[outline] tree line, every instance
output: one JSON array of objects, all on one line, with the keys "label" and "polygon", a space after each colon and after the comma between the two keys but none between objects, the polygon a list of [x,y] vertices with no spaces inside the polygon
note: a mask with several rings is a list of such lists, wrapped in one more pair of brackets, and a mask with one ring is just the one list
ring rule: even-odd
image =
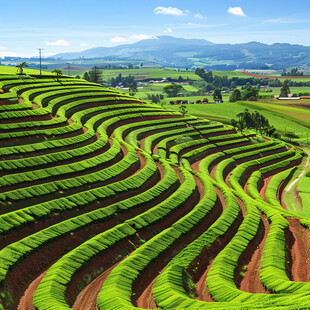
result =
[{"label": "tree line", "polygon": [[[250,77],[251,78],[245,78],[235,77],[229,78],[226,76],[219,76],[213,75],[212,71],[206,72],[204,68],[198,68],[195,70],[195,74],[202,78],[203,82],[204,83],[200,83],[203,89],[208,92],[213,90],[216,88],[223,88],[225,87],[230,89],[234,89],[238,86],[244,86],[248,85],[257,86],[257,85],[274,87],[282,87],[282,82],[278,79],[270,79],[268,78],[262,79]],[[289,87],[301,87],[310,86],[310,81],[293,81],[289,80]],[[193,86],[196,82],[193,82]],[[291,70],[290,74],[293,72]]]},{"label": "tree line", "polygon": [[274,126],[270,126],[268,119],[263,115],[256,111],[252,113],[250,113],[248,109],[246,109],[242,112],[236,115],[238,119],[232,119],[230,124],[242,133],[245,129],[256,129],[256,135],[259,131],[262,136],[263,133],[271,137],[280,138],[280,136],[276,131],[275,127]]}]

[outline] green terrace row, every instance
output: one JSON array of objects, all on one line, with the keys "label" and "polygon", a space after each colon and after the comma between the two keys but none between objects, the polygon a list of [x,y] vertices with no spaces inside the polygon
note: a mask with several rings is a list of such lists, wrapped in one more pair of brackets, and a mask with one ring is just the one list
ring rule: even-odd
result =
[{"label": "green terrace row", "polygon": [[[46,78],[48,79],[28,79],[24,80],[20,79],[16,80],[4,80],[0,81],[0,88],[5,92],[14,92],[18,93],[19,90],[22,90],[30,87],[34,87],[42,85],[46,87],[50,84],[55,85],[66,85],[66,83],[73,84],[88,84],[89,86],[89,82],[79,79],[61,79],[61,81],[56,81],[56,79]],[[97,84],[91,83],[94,85],[99,85]]]},{"label": "green terrace row", "polygon": [[[1,225],[1,234],[4,235],[8,233],[13,229],[27,225],[53,214],[55,212],[60,212],[83,208],[92,203],[96,203],[99,201],[103,201],[107,198],[126,193],[139,189],[157,172],[157,167],[150,158],[146,155],[146,165],[140,171],[124,180],[100,187],[71,195],[65,198],[52,200],[48,202],[36,205],[3,215],[0,217]],[[110,207],[105,206],[102,210],[106,211],[111,210],[111,215],[114,211],[118,212],[126,210],[130,208],[136,208],[143,207],[147,202],[149,203],[158,197],[163,193],[172,190],[179,182],[176,173],[169,166],[164,165],[165,173],[164,177],[159,183],[149,190],[124,201],[125,202],[119,202]],[[87,215],[95,214],[102,212],[96,210]],[[96,208],[100,208],[99,204]],[[83,218],[83,214],[79,217]]]},{"label": "green terrace row", "polygon": [[[124,189],[123,181],[118,181],[111,184],[77,193],[73,195],[52,200],[9,213],[0,216],[1,228],[1,233],[4,234],[12,229],[35,221],[55,212],[69,210],[86,205],[99,199],[104,199],[118,193]],[[84,181],[80,178],[75,180],[56,181],[50,184],[42,185],[35,185],[27,188],[14,190],[1,195],[3,199],[11,199],[13,200],[29,198],[36,196],[45,195],[52,192],[58,191],[60,188],[64,190],[87,183],[87,177]],[[128,167],[128,160],[110,167],[102,171],[107,173],[106,179],[116,176]],[[134,161],[138,160],[136,154],[132,150],[129,145],[127,145],[128,153],[126,157],[131,157]],[[102,172],[98,172],[97,179],[89,178],[89,181],[102,181],[98,178],[101,177],[103,182]],[[167,168],[168,177],[162,181],[171,180],[171,171],[174,173],[172,169],[168,170]],[[150,159],[148,159],[147,164],[141,171],[146,170],[148,165],[150,165]],[[175,181],[165,188],[167,189],[174,184]],[[139,176],[140,172],[139,171],[136,175]],[[135,174],[131,177],[135,179]],[[131,182],[131,178],[127,179]],[[156,186],[154,189],[156,193]],[[106,191],[105,195],[102,194]]]},{"label": "green terrace row", "polygon": [[119,115],[128,113],[132,113],[157,112],[163,112],[165,111],[156,105],[143,105],[143,107],[137,103],[131,103],[129,99],[128,101],[124,99],[122,104],[110,104],[105,106],[91,107],[87,108],[83,110],[78,109],[78,104],[85,104],[84,100],[63,107],[58,110],[58,115],[65,117],[68,117],[70,113],[71,120],[75,122],[80,122],[84,124],[88,121],[88,123],[93,127],[97,127],[98,122],[103,121],[111,117]]},{"label": "green terrace row", "polygon": [[[8,98],[12,101],[18,101],[18,93],[23,99],[23,93],[32,90],[39,91],[39,89],[46,89],[47,87],[51,88],[54,87],[55,88],[60,87],[62,90],[65,87],[72,87],[76,86],[81,87],[85,87],[89,88],[90,86],[99,87],[99,85],[94,83],[90,83],[82,80],[78,80],[75,82],[72,79],[66,80],[59,82],[52,82],[28,84],[16,86],[11,88],[9,93],[0,94],[0,100],[1,98],[5,99]],[[25,97],[25,101],[9,105],[0,106],[0,111],[28,109],[32,108],[32,103]]]},{"label": "green terrace row", "polygon": [[[125,157],[110,166],[114,159],[117,158],[121,151],[120,145],[118,141],[114,139],[111,148],[105,152],[94,157],[83,160],[79,162],[74,162],[65,166],[53,167],[37,170],[6,175],[0,178],[0,188],[9,188],[14,184],[17,189],[10,191],[5,191],[0,194],[0,199],[4,200],[8,199],[13,200],[22,199],[26,197],[31,197],[66,189],[80,186],[83,184],[91,184],[97,182],[103,182],[115,175],[117,169],[124,168],[118,171],[120,172],[139,163],[137,154],[131,149],[129,149]],[[45,183],[38,185],[30,184],[35,181],[38,182],[44,182],[51,178],[57,179],[56,181]],[[83,174],[75,177],[74,174],[79,172]],[[28,186],[29,187],[22,188],[20,184]],[[97,165],[100,169],[96,171]],[[95,172],[90,171],[95,169]],[[61,176],[63,180],[60,179]]]},{"label": "green terrace row", "polygon": [[[20,94],[20,98],[25,102],[18,102],[17,92],[4,93],[0,94],[0,99],[5,99],[7,98],[11,100],[12,104],[8,104],[6,105],[0,106],[0,111],[21,110],[26,110],[34,108],[31,101],[37,96],[46,92],[54,92],[58,90],[60,92],[72,93],[76,91],[80,91],[82,92],[88,90],[99,91],[103,90],[102,86],[92,86],[88,84],[77,85],[71,83],[67,84],[65,81],[64,85],[58,83],[53,86],[43,87],[37,87],[33,87],[28,90],[26,90]],[[26,86],[23,87],[26,88]]]},{"label": "green terrace row", "polygon": [[[269,182],[266,189],[265,194],[266,202],[273,206],[275,208],[282,212],[283,208],[277,196],[281,186],[283,182],[285,182],[289,180],[296,167],[293,167],[274,175]],[[250,177],[247,182],[247,190],[250,196],[254,199],[261,202],[265,202],[260,193],[258,189],[263,183],[263,176],[260,170],[256,170]],[[273,164],[272,166],[268,169],[275,168]]]},{"label": "green terrace row", "polygon": [[156,145],[162,140],[166,138],[174,136],[175,137],[181,136],[184,137],[189,137],[193,139],[199,139],[204,135],[208,137],[213,135],[219,136],[227,134],[230,134],[235,132],[231,127],[223,128],[222,125],[217,125],[209,124],[209,130],[207,126],[198,126],[190,127],[186,129],[172,130],[169,132],[162,133],[158,133],[146,138],[144,145],[144,150],[148,152],[148,153],[152,153]]},{"label": "green terrace row", "polygon": [[[220,308],[219,303],[206,303],[190,298],[184,288],[184,276],[187,272],[187,271],[192,273],[193,271],[188,270],[195,259],[202,252],[204,248],[212,247],[216,240],[222,236],[224,236],[236,220],[240,212],[239,206],[237,201],[233,194],[228,190],[222,187],[222,192],[225,199],[225,209],[219,218],[200,236],[181,251],[170,261],[163,271],[157,278],[153,287],[153,293],[156,304],[160,307],[165,309],[180,308],[182,309],[187,308],[193,309],[204,308]],[[205,177],[202,173],[198,176],[207,182],[212,185],[212,180],[207,176]],[[225,304],[225,308],[230,308],[230,304]],[[208,190],[211,191],[210,185],[208,185]],[[202,171],[205,169],[201,168],[200,170]],[[197,268],[194,264],[194,269]]]},{"label": "green terrace row", "polygon": [[[77,270],[88,263],[93,258],[108,251],[110,247],[122,240],[126,240],[131,236],[157,222],[162,221],[174,210],[182,205],[192,194],[196,188],[196,184],[193,178],[188,172],[183,172],[184,182],[174,193],[161,203],[150,209],[131,219],[127,220],[123,223],[105,232],[96,236],[70,252],[55,263],[47,272],[34,296],[34,305],[39,309],[45,309],[50,306],[60,309],[68,309],[65,300],[65,293],[66,287]],[[118,230],[120,230],[128,232],[120,236]],[[70,271],[66,266],[71,265]],[[82,257],[79,253],[85,253]]]},{"label": "green terrace row", "polygon": [[169,228],[163,231],[141,246],[128,257],[112,270],[103,285],[97,299],[97,303],[100,309],[129,309],[134,308],[131,303],[132,287],[135,281],[139,281],[139,274],[151,264],[155,259],[160,259],[160,255],[168,249],[185,234],[189,232],[201,222],[203,218],[207,216],[210,211],[214,206],[216,201],[216,194],[212,184],[204,180],[202,180],[205,186],[204,195],[198,204],[194,208],[192,211],[175,223]]},{"label": "green terrace row", "polygon": [[65,93],[64,95],[62,91],[47,92],[49,93],[45,92],[42,94],[33,98],[33,102],[37,104],[38,106],[43,107],[48,107],[49,111],[53,111],[57,110],[57,105],[64,104],[80,100],[92,99],[96,99],[99,101],[106,97],[111,97],[116,100],[118,99],[120,100],[124,97],[130,98],[133,100],[140,101],[136,99],[125,94],[121,94],[120,92],[112,91],[108,89],[103,89],[95,91],[90,88],[86,88],[84,89],[80,89],[79,92],[74,91],[73,93],[72,90],[69,94]]},{"label": "green terrace row", "polygon": [[[75,123],[63,127],[41,130],[32,130],[20,132],[16,132],[0,133],[0,143],[2,142],[3,146],[7,146],[14,143],[14,141],[11,141],[10,138],[16,138],[43,135],[42,141],[44,137],[53,136],[62,135],[71,133],[73,136],[73,132],[78,130],[82,130],[81,124]],[[164,112],[165,110],[154,107],[151,108],[142,110],[139,114],[134,114],[131,116],[129,115],[130,118],[134,118],[139,117],[139,118],[144,117],[144,115],[156,117],[161,116],[176,116],[180,114],[176,112]],[[108,119],[112,116],[116,116],[112,119],[117,122],[116,111],[111,112],[103,113],[91,118],[88,124],[95,127],[99,126],[105,119]],[[134,109],[127,109],[124,111],[119,111],[119,114],[130,114],[139,111]],[[96,113],[100,113],[100,107],[96,109]],[[5,140],[9,140],[6,144]],[[79,116],[82,117],[82,115]]]},{"label": "green terrace row", "polygon": [[[46,122],[47,126],[50,122],[52,125],[54,121],[55,125],[61,121],[65,122],[74,112],[72,111],[68,118],[67,110],[71,111],[71,110],[79,111],[79,104],[85,105],[89,105],[91,102],[95,102],[97,100],[84,101],[86,100],[80,100],[62,108],[58,114],[60,117],[53,119],[41,121],[35,121],[37,117],[50,116],[50,112],[45,109],[5,112],[1,114],[0,119],[0,130],[9,129],[13,130],[16,128],[24,128],[28,127],[43,126]],[[103,100],[98,103],[103,104],[105,102],[111,103],[116,99],[109,97],[101,99]],[[104,109],[116,109],[123,106],[120,104],[115,105],[101,107]],[[133,101],[129,98],[122,98],[121,102],[127,103]],[[146,105],[146,107],[155,107],[152,105]],[[89,111],[83,111],[79,113],[86,113]],[[10,123],[6,124],[2,123],[5,121]],[[137,107],[141,107],[141,105],[136,104]],[[30,119],[33,118],[31,122],[27,119]],[[124,104],[124,108],[126,108],[126,104]],[[86,110],[90,108],[86,106]],[[131,107],[128,104],[127,107]],[[1,119],[3,120],[1,125]],[[132,108],[134,105],[132,103]]]},{"label": "green terrace row", "polygon": [[[196,126],[192,129],[199,132],[201,136],[202,135],[207,137],[212,136],[221,136],[223,132],[226,133],[227,128],[223,128],[223,125],[215,124],[211,125],[207,126],[209,127]],[[172,137],[167,137],[159,141],[157,145],[157,153],[159,156],[164,158],[169,157],[169,151],[170,147],[174,145],[175,141],[175,136],[176,136],[180,135],[177,133]],[[187,136],[189,135],[185,132],[182,136],[182,138]]]},{"label": "green terrace row", "polygon": [[[236,134],[219,136],[217,137],[210,137],[208,140],[204,139],[198,139],[200,140],[186,142],[175,146],[170,149],[170,157],[171,162],[177,164],[180,160],[185,159],[191,163],[196,162],[200,160],[213,153],[218,152],[222,150],[232,148],[236,148],[252,142],[248,137],[244,137],[238,133]],[[192,150],[191,151],[191,147],[199,147]],[[180,152],[184,153],[180,159]],[[222,141],[226,139],[228,141]],[[190,149],[188,152],[187,149]]]},{"label": "green terrace row", "polygon": [[34,119],[33,121],[25,122],[14,122],[6,124],[0,124],[0,132],[5,133],[7,132],[11,134],[15,132],[26,131],[31,131],[36,129],[41,130],[41,128],[46,128],[46,129],[59,127],[63,127],[67,125],[68,125],[67,120],[67,118],[63,117],[57,117],[57,118],[46,120],[37,121]]},{"label": "green terrace row", "polygon": [[55,138],[55,137],[60,138],[63,136],[75,136],[83,132],[81,124],[75,123],[70,124],[70,125],[57,128],[46,129],[34,130],[20,132],[16,132],[0,133],[0,143],[1,147],[5,147],[13,144],[17,144],[19,145],[24,144],[26,140],[18,139],[16,143],[12,138],[26,138],[26,137],[30,138],[32,143],[35,142],[39,142],[36,140],[43,140]]},{"label": "green terrace row", "polygon": [[[207,125],[210,123],[207,121],[203,123],[194,117],[187,117],[183,118],[179,117],[174,119],[156,120],[148,122],[137,123],[137,129],[129,133],[126,139],[127,142],[137,149],[139,149],[141,145],[140,144],[140,140],[144,139],[150,134],[155,134],[155,133],[168,131],[169,129],[185,127],[186,125],[194,127],[197,124],[203,124]],[[128,126],[134,126],[129,124],[128,124]]]},{"label": "green terrace row", "polygon": [[[44,142],[14,146],[4,148],[0,148],[0,156],[10,155],[21,154],[25,157],[29,152],[29,155],[44,151],[49,152],[55,151],[59,148],[72,146],[77,145],[93,138],[95,133],[93,130],[89,129],[86,133],[72,137],[62,139],[45,141]],[[196,118],[192,117],[186,118],[178,118],[168,119],[152,120],[145,122],[137,122],[130,124],[125,125],[115,130],[116,137],[118,132],[122,131],[122,139],[126,137],[123,136],[123,130],[127,135],[130,130],[129,137],[136,132],[135,128],[146,127],[151,124],[161,124],[158,126],[164,126],[165,128],[169,128],[169,126],[184,126],[184,121],[196,123]],[[175,122],[178,125],[174,125]]]},{"label": "green terrace row", "polygon": [[[23,257],[25,258],[34,252],[58,238],[87,226],[102,222],[114,216],[118,219],[118,214],[124,211],[145,206],[145,204],[157,199],[163,193],[174,187],[174,185],[179,183],[176,173],[166,164],[164,165],[165,173],[164,178],[156,185],[144,192],[120,202],[101,208],[90,212],[67,220],[56,224],[33,234],[9,245],[0,251],[1,267],[1,286],[7,281],[8,274],[14,265],[18,263]],[[58,204],[57,209],[61,208],[61,204],[65,209],[69,204],[71,208],[81,208],[83,204],[87,204],[99,201],[109,196],[131,191],[141,188],[157,171],[157,166],[148,154],[144,154],[146,157],[146,165],[140,172],[124,180],[104,187],[78,194],[73,195],[63,200]],[[31,210],[35,211],[35,206],[23,211],[31,221]],[[38,217],[32,212],[32,222]],[[10,214],[12,222],[17,218]],[[20,216],[22,212],[18,212]]]},{"label": "green terrace row", "polygon": [[10,147],[0,148],[0,156],[3,157],[7,156],[7,157],[16,155],[16,156],[20,155],[24,157],[26,156],[30,156],[43,153],[49,153],[56,152],[60,149],[63,148],[67,149],[77,147],[82,144],[86,143],[89,144],[93,140],[95,136],[95,132],[91,130],[86,131],[88,132],[82,134],[67,138],[52,140],[48,140],[43,142],[28,144],[12,146]]},{"label": "green terrace row", "polygon": [[102,137],[88,145],[79,148],[79,147],[70,150],[52,153],[50,154],[40,155],[33,157],[17,159],[10,160],[0,161],[0,172],[12,173],[14,170],[23,169],[21,170],[37,169],[41,166],[49,165],[56,162],[57,166],[61,165],[61,162],[70,160],[75,161],[80,161],[80,157],[85,155],[90,156],[94,153],[99,151],[104,150],[108,142],[106,137]]},{"label": "green terrace row", "polygon": [[[206,307],[211,308],[224,308],[228,306],[227,302],[229,301],[229,308],[236,309],[272,308],[275,306],[280,306],[284,309],[295,309],[293,305],[297,305],[301,308],[306,305],[305,294],[298,294],[298,292],[306,292],[307,288],[307,283],[294,283],[286,278],[286,291],[287,295],[283,294],[271,295],[259,294],[251,294],[243,292],[237,290],[234,283],[233,270],[228,273],[230,269],[228,266],[237,266],[237,260],[235,259],[230,263],[227,259],[228,257],[233,258],[237,257],[232,252],[228,253],[230,247],[226,247],[215,260],[208,275],[207,282],[211,295],[217,300],[223,303],[209,304],[206,306],[204,302],[193,300],[186,298],[186,303],[182,303],[181,307],[191,306],[192,307],[202,308]],[[283,264],[284,255],[283,234],[283,230],[287,225],[285,220],[278,214],[273,212],[269,216],[272,220],[272,224],[276,227],[277,231],[282,228],[282,238],[276,239],[274,233],[269,238],[274,242],[268,245],[264,259],[264,264],[271,269],[262,266],[262,273],[269,281],[264,280],[267,287],[276,292],[273,286],[275,282],[279,285],[284,278],[284,271],[285,264]],[[239,192],[241,197],[246,201],[247,213],[246,217],[249,217],[249,213],[252,219],[250,227],[254,224],[255,219],[259,220],[259,215],[255,209],[253,203],[244,192],[235,188]],[[245,229],[244,236],[254,237],[256,233],[251,229]],[[203,166],[203,160],[200,166],[200,170],[204,172],[208,175],[209,167]],[[275,276],[275,268],[281,268],[282,276]],[[277,164],[262,168],[269,171],[276,168]],[[238,243],[238,246],[230,248],[235,250],[242,249],[242,243]],[[288,172],[286,170],[280,177],[281,181]],[[219,261],[218,271],[218,275],[214,272]],[[301,154],[296,154],[294,157],[300,158]],[[283,245],[278,247],[277,242]],[[218,279],[219,285],[215,284]],[[225,269],[225,273],[220,271]],[[275,249],[280,250],[273,252]],[[280,292],[279,288],[277,291]]]}]

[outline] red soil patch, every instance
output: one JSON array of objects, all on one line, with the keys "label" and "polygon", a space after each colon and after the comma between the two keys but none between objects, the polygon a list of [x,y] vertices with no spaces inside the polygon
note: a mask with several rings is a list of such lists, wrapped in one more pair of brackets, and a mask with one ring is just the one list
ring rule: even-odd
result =
[{"label": "red soil patch", "polygon": [[97,296],[103,284],[107,277],[110,273],[119,263],[116,263],[105,271],[88,285],[80,292],[72,308],[74,310],[97,310],[98,308],[96,302]]},{"label": "red soil patch", "polygon": [[197,295],[196,299],[207,302],[214,302],[214,300],[211,295],[210,295],[208,286],[206,284],[206,279],[209,271],[212,265],[215,258],[210,258],[207,267],[205,271],[202,275],[198,282],[196,283],[196,287]]},{"label": "red soil patch", "polygon": [[14,102],[6,99],[1,99],[0,102],[0,106],[3,105],[11,105],[19,103],[17,102],[19,101]]},{"label": "red soil patch", "polygon": [[288,246],[290,250],[291,264],[291,277],[292,281],[310,282],[310,246],[309,244],[310,234],[309,230],[304,227],[300,224],[299,220],[295,218],[287,218],[290,225],[288,230],[286,232],[286,238]]},{"label": "red soil patch", "polygon": [[40,108],[37,104],[33,103],[32,104],[33,110],[40,109]]},{"label": "red soil patch", "polygon": [[181,183],[183,183],[183,176],[179,169],[176,167],[172,167],[173,169],[176,173]]},{"label": "red soil patch", "polygon": [[147,309],[154,309],[158,308],[154,300],[154,295],[153,297],[152,291],[154,283],[157,278],[159,274],[158,274],[147,287],[140,296],[137,301],[137,303],[136,303],[138,308]]},{"label": "red soil patch", "polygon": [[272,177],[273,176],[270,176],[266,178],[263,181],[264,183],[260,191],[260,194],[263,200],[266,201],[266,190],[269,183]]},{"label": "red soil patch", "polygon": [[[269,294],[269,292],[263,285],[260,280],[259,275],[261,259],[263,251],[263,249],[270,227],[269,223],[265,215],[261,214],[261,220],[259,228],[257,233],[252,240],[247,248],[240,258],[238,263],[238,267],[235,272],[235,280],[240,290],[251,293],[260,293]],[[243,266],[247,266],[245,270],[242,269]],[[239,275],[243,271],[244,276]]]},{"label": "red soil patch", "polygon": [[305,79],[305,78],[309,79],[310,77],[308,76],[273,76],[263,75],[255,74],[247,72],[242,72],[244,75],[261,79],[273,79],[271,80],[280,79]]},{"label": "red soil patch", "polygon": [[35,310],[35,308],[33,305],[33,297],[36,290],[39,284],[44,276],[46,272],[43,272],[40,276],[35,279],[29,286],[25,292],[24,295],[21,299],[18,308],[20,310]]}]

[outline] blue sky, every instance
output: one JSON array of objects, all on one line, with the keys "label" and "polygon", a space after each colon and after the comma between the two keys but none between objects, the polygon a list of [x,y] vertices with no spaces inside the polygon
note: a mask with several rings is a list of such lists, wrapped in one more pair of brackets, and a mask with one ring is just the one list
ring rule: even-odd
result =
[{"label": "blue sky", "polygon": [[146,0],[116,0],[112,1],[98,0],[55,0],[51,1],[27,0],[4,1],[0,0],[1,13],[0,18],[0,57],[6,55],[21,55],[26,56],[37,55],[37,48],[43,48],[44,57],[60,52],[79,51],[98,46],[113,46],[121,44],[132,43],[142,39],[164,35],[187,38],[201,38],[217,43],[238,43],[252,41],[258,41],[270,44],[276,42],[283,42],[310,45],[310,0],[262,0],[258,1],[250,0],[179,0],[175,1],[167,0],[160,1]]}]

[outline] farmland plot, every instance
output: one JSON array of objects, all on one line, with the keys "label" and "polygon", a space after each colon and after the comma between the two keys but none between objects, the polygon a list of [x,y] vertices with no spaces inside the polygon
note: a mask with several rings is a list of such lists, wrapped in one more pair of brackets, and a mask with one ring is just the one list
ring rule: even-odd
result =
[{"label": "farmland plot", "polygon": [[112,89],[78,79],[64,78],[59,81],[52,79],[19,78],[13,75],[0,78],[1,99],[0,130],[0,309],[135,309],[139,308],[240,309],[306,309],[309,304],[310,275],[309,220],[288,210],[281,200],[282,192],[303,158],[303,152],[276,140],[258,143],[255,134],[239,134],[230,126],[164,109],[154,104],[148,104]]}]

